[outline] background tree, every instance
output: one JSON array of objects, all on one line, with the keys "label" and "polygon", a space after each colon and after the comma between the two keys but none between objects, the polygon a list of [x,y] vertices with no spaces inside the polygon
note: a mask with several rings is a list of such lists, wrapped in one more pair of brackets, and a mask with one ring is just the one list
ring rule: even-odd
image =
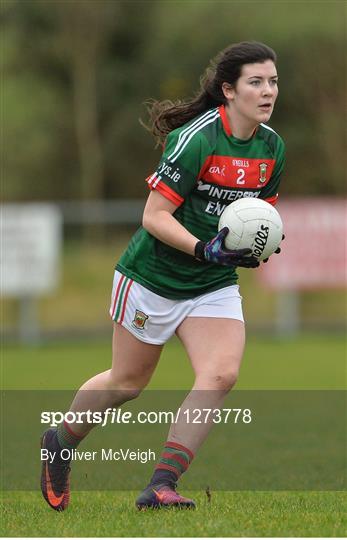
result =
[{"label": "background tree", "polygon": [[78,1],[48,0],[3,0],[1,7],[3,170],[5,179],[2,196],[6,200],[54,200],[144,197],[147,192],[143,179],[156,167],[161,150],[154,150],[154,142],[137,121],[146,114],[142,103],[149,98],[185,99],[197,91],[199,78],[211,57],[232,42],[252,39],[266,42],[276,50],[279,58],[280,96],[271,124],[286,139],[288,154],[282,193],[288,195],[345,194],[345,98],[346,92],[344,2],[263,2],[261,8],[254,2],[189,1],[185,2],[82,0]]}]

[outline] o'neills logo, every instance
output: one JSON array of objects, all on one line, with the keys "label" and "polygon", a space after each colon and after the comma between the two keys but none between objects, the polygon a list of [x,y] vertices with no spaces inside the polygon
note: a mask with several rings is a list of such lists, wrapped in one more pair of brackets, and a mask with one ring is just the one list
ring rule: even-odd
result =
[{"label": "o'neills logo", "polygon": [[267,179],[266,177],[266,173],[268,165],[269,164],[264,163],[260,163],[259,166],[259,180],[261,183],[265,183]]},{"label": "o'neills logo", "polygon": [[265,226],[266,225],[261,225],[259,230],[258,230],[255,238],[253,251],[253,255],[257,257],[261,256],[263,252],[267,242],[269,233],[269,227]]},{"label": "o'neills logo", "polygon": [[135,313],[134,318],[132,322],[133,326],[138,329],[144,329],[146,321],[150,317],[147,315],[143,312],[139,310],[136,310]]}]

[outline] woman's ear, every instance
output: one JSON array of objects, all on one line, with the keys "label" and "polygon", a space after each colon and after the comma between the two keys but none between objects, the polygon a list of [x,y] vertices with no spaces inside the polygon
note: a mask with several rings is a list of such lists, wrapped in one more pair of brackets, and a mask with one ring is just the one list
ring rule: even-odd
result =
[{"label": "woman's ear", "polygon": [[234,99],[235,91],[234,89],[229,83],[225,82],[222,85],[222,90],[224,95],[226,99],[230,100]]}]

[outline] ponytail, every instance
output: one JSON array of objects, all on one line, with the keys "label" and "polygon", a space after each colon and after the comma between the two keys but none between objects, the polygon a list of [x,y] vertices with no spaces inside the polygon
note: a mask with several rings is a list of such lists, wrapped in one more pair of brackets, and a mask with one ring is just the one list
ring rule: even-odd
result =
[{"label": "ponytail", "polygon": [[204,112],[227,102],[222,89],[222,85],[225,81],[234,87],[240,76],[243,64],[262,63],[269,59],[276,63],[276,54],[272,49],[262,43],[254,42],[242,42],[230,46],[219,53],[215,59],[211,60],[210,64],[200,81],[200,90],[195,97],[186,101],[179,100],[175,102],[168,100],[161,101],[151,100],[145,102],[149,116],[149,124],[141,123],[155,138],[158,144],[162,144],[169,133]]}]

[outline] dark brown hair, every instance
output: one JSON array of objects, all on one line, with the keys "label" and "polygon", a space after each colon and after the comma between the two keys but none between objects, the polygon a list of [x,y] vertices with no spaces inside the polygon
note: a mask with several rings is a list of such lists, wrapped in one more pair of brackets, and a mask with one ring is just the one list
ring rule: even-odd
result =
[{"label": "dark brown hair", "polygon": [[200,89],[196,96],[186,101],[173,102],[169,100],[160,101],[150,100],[146,102],[149,115],[149,123],[144,125],[153,135],[158,143],[162,143],[170,131],[181,126],[198,115],[209,109],[226,103],[226,99],[223,93],[222,84],[226,82],[234,86],[241,74],[242,66],[246,64],[261,63],[271,59],[275,64],[277,59],[275,52],[264,43],[255,42],[242,42],[231,45],[220,52],[211,62],[200,81]]}]

